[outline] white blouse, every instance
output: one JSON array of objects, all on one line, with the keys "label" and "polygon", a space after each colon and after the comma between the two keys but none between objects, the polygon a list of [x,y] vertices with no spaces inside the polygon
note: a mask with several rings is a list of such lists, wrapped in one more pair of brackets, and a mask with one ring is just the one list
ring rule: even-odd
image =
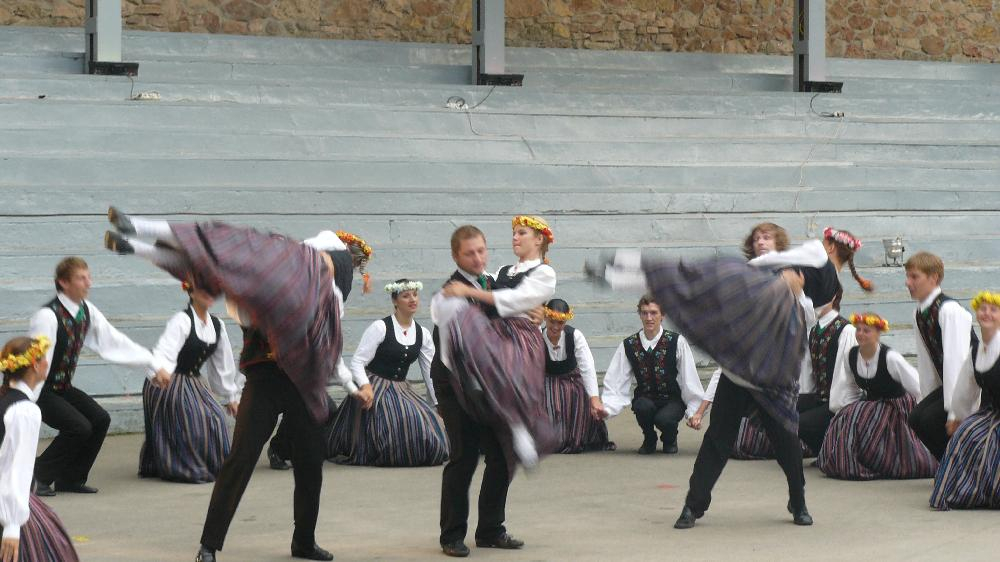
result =
[{"label": "white blouse", "polygon": [[[950,300],[941,304],[938,320],[941,330],[943,357],[943,373],[938,373],[930,354],[918,329],[916,334],[917,364],[920,380],[921,399],[943,385],[944,408],[948,412],[948,421],[962,420],[973,412],[968,401],[955,402],[954,397],[957,388],[960,384],[967,389],[970,385],[975,386],[971,361],[971,343],[972,315],[956,301]],[[914,319],[930,306],[941,291],[940,286],[921,302],[914,314]]]},{"label": "white blouse", "polygon": [[[509,277],[531,269],[536,268],[523,279],[517,287],[492,290],[494,305],[501,317],[511,317],[515,316],[528,317],[525,313],[545,303],[554,296],[556,285],[556,275],[554,269],[540,260],[528,260],[513,265],[507,272]],[[499,282],[503,281],[500,277],[500,269],[494,277]]]},{"label": "white blouse", "polygon": [[[919,382],[919,376],[916,369],[905,360],[902,355],[895,350],[891,349],[886,352],[886,366],[891,378],[902,385],[907,394],[918,400],[920,395]],[[830,398],[830,410],[835,413],[840,411],[844,407],[862,399],[864,393],[857,385],[849,365],[843,372],[839,372],[832,382]],[[860,378],[871,379],[875,377],[882,348],[881,343],[873,356],[870,360],[865,360],[859,351],[855,368]]]},{"label": "white blouse", "polygon": [[[592,352],[586,339],[580,330],[574,329],[574,353],[584,387],[589,397],[595,397],[599,395],[595,364]],[[557,344],[553,344],[542,327],[542,335],[552,361],[562,361],[566,360],[565,329],[561,332]]]},{"label": "white blouse", "polygon": [[[602,398],[606,410],[611,417],[619,414],[625,406],[630,405],[632,400],[632,384],[634,380],[634,373],[625,353],[624,343],[620,343],[607,369],[604,380],[604,391]],[[677,362],[678,382],[686,409],[686,416],[690,417],[697,411],[704,396],[704,391],[699,378],[691,349],[685,338],[678,334],[676,364]],[[639,332],[640,343],[647,351],[656,346],[664,332],[662,327],[653,339],[647,339],[643,331]]]},{"label": "white blouse", "polygon": [[24,393],[29,398],[9,406],[4,416],[5,435],[0,448],[0,524],[3,528],[3,538],[19,539],[20,529],[29,519],[29,498],[42,416],[39,408],[35,403],[43,386],[40,381],[34,391],[24,381],[15,381],[10,387]]},{"label": "white blouse", "polygon": [[[212,391],[223,399],[227,403],[239,401],[245,378],[237,369],[231,344],[226,330],[225,323],[220,320],[220,334],[216,334],[210,315],[205,322],[189,307],[194,319],[195,334],[198,339],[208,344],[220,341],[213,354],[203,365],[202,374]],[[186,312],[181,311],[173,315],[168,322],[153,351],[154,356],[165,365],[166,371],[174,372],[178,355],[189,337],[192,323],[190,318]]]},{"label": "white blouse", "polygon": [[[382,319],[372,322],[364,332],[352,358],[350,367],[354,382],[358,387],[371,383],[365,371],[367,365],[372,361],[380,344],[386,339],[386,325]],[[430,375],[430,368],[435,349],[431,332],[427,328],[420,326],[422,341],[418,361],[427,390],[428,402],[434,405],[438,404]],[[415,320],[405,332],[394,315],[390,315],[391,320],[394,330],[396,341],[405,346],[414,345],[416,341],[416,330],[417,324]]]},{"label": "white blouse", "polygon": [[[975,382],[974,375],[967,377],[962,377],[956,386],[953,399],[959,410],[971,412],[979,410],[982,388]],[[989,371],[1000,357],[1000,337],[995,336],[989,344],[984,343],[980,338],[975,365],[975,369],[981,372]]]}]

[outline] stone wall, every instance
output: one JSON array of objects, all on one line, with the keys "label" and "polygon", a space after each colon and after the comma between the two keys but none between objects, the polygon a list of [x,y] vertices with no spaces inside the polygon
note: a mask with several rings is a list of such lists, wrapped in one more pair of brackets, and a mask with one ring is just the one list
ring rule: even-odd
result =
[{"label": "stone wall", "polygon": [[[790,54],[792,0],[507,0],[507,41],[510,46],[776,54]],[[126,27],[133,29],[426,42],[469,43],[471,0],[122,0]],[[828,0],[828,54],[835,57],[999,62],[1000,0]],[[0,25],[82,26],[84,0],[4,0],[0,5]]]}]

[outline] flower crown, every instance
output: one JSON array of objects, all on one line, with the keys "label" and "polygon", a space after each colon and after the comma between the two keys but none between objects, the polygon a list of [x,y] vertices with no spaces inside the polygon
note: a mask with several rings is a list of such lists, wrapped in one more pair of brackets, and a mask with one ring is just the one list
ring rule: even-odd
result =
[{"label": "flower crown", "polygon": [[337,230],[336,235],[347,245],[356,245],[361,251],[367,259],[371,258],[373,252],[371,247],[361,238],[345,231]]},{"label": "flower crown", "polygon": [[860,239],[856,238],[845,231],[838,230],[831,227],[826,227],[824,230],[824,239],[830,239],[845,245],[855,252],[862,248],[862,243]]},{"label": "flower crown", "polygon": [[512,220],[512,228],[515,228],[519,226],[526,226],[540,232],[547,240],[549,244],[554,244],[555,242],[553,233],[548,224],[542,219],[540,217],[524,215],[517,215]]},{"label": "flower crown", "polygon": [[392,294],[396,294],[408,291],[419,291],[423,289],[423,284],[419,281],[407,281],[403,282],[395,282],[386,284],[384,288],[385,292]]},{"label": "flower crown", "polygon": [[29,366],[35,361],[45,356],[50,346],[50,340],[45,336],[40,335],[34,338],[32,344],[25,352],[16,355],[10,354],[0,360],[0,371],[10,374],[21,368]]},{"label": "flower crown", "polygon": [[182,290],[186,292],[190,292],[194,289],[193,288],[192,284],[187,281],[182,281],[181,286]]},{"label": "flower crown", "polygon": [[549,319],[564,322],[574,319],[574,313],[572,307],[566,312],[560,312],[552,309],[548,307],[543,307],[545,319]]},{"label": "flower crown", "polygon": [[971,306],[974,311],[978,311],[978,308],[984,303],[996,306],[1000,306],[1000,293],[998,293],[987,291],[981,291],[971,300]]},{"label": "flower crown", "polygon": [[889,325],[888,321],[876,314],[868,313],[861,314],[853,313],[850,318],[851,325],[857,326],[860,324],[865,324],[873,327],[881,332],[885,332],[889,331]]}]

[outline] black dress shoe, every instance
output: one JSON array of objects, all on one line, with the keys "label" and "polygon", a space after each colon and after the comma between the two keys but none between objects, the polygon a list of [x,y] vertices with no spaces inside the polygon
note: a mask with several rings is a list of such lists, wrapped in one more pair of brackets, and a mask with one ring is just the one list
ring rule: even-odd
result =
[{"label": "black dress shoe", "polygon": [[274,470],[288,470],[292,468],[291,464],[280,456],[273,448],[270,444],[267,451],[267,456],[270,468]]},{"label": "black dress shoe", "polygon": [[108,217],[109,221],[116,229],[119,232],[126,235],[135,235],[136,231],[131,221],[128,216],[112,205],[108,210]]},{"label": "black dress shoe", "polygon": [[793,509],[790,499],[787,505],[787,509],[793,516],[793,524],[801,526],[810,526],[813,524],[813,520],[806,507],[805,503],[802,504],[801,508],[797,509]]},{"label": "black dress shoe", "polygon": [[50,484],[46,484],[36,481],[35,484],[35,495],[41,497],[52,497],[56,495],[55,491]]},{"label": "black dress shoe", "polygon": [[470,554],[470,550],[461,539],[450,543],[445,543],[440,546],[445,555],[452,557],[466,557]]},{"label": "black dress shoe", "polygon": [[215,550],[210,549],[204,546],[201,546],[196,556],[195,562],[216,562]]},{"label": "black dress shoe", "polygon": [[685,505],[679,517],[674,525],[674,529],[688,529],[694,527],[696,520],[702,516],[702,514],[695,514],[691,508]]},{"label": "black dress shoe", "polygon": [[94,494],[98,492],[98,488],[91,487],[81,483],[70,484],[57,482],[54,489],[58,492],[63,492],[85,494]]},{"label": "black dress shoe", "polygon": [[662,453],[667,454],[678,454],[678,448],[676,442],[668,444],[669,443],[664,442],[662,446]]},{"label": "black dress shoe", "polygon": [[649,455],[655,453],[656,449],[657,441],[655,437],[644,439],[643,443],[637,451],[638,454],[645,455]]},{"label": "black dress shoe", "polygon": [[291,545],[291,553],[292,557],[312,560],[329,561],[333,560],[334,557],[331,553],[320,547],[315,543],[308,547],[301,546],[293,541]]},{"label": "black dress shoe", "polygon": [[482,539],[476,538],[475,542],[477,547],[484,548],[511,549],[519,549],[524,546],[524,542],[513,537],[509,534],[505,532],[504,533],[492,539]]},{"label": "black dress shoe", "polygon": [[131,243],[120,233],[111,231],[106,231],[104,238],[104,242],[105,248],[122,255],[130,255],[136,253]]}]

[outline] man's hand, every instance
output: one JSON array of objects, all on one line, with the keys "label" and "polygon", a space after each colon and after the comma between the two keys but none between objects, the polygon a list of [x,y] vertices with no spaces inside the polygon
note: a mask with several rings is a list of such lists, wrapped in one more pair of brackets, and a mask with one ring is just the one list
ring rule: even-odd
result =
[{"label": "man's hand", "polygon": [[593,419],[598,420],[602,420],[608,417],[608,413],[604,407],[602,400],[599,396],[590,397],[590,414]]},{"label": "man's hand", "polygon": [[690,417],[688,419],[686,423],[689,427],[696,430],[700,430],[702,423],[703,416],[700,412],[694,414]]},{"label": "man's hand", "polygon": [[444,286],[442,290],[442,294],[447,297],[456,297],[465,298],[471,296],[473,288],[465,284],[458,281],[451,281]]},{"label": "man's hand", "polygon": [[233,401],[226,404],[225,407],[229,414],[234,418],[236,418],[238,413],[239,401]]},{"label": "man's hand", "polygon": [[371,384],[365,384],[352,396],[360,402],[363,410],[368,410],[373,406],[374,400],[374,396],[373,389]]},{"label": "man's hand", "polygon": [[801,295],[804,285],[804,277],[802,273],[791,269],[786,269],[782,271],[781,275],[795,296]]},{"label": "man's hand", "polygon": [[0,559],[3,562],[18,562],[19,558],[19,538],[4,538],[0,544]]},{"label": "man's hand", "polygon": [[540,305],[535,308],[530,310],[526,313],[533,324],[537,325],[541,325],[544,321],[544,307]]},{"label": "man's hand", "polygon": [[948,436],[951,437],[957,429],[961,422],[958,420],[948,420],[945,425],[946,431]]},{"label": "man's hand", "polygon": [[165,389],[169,386],[171,379],[171,374],[166,371],[167,370],[160,368],[162,369],[157,370],[151,382],[156,386],[161,389]]}]

